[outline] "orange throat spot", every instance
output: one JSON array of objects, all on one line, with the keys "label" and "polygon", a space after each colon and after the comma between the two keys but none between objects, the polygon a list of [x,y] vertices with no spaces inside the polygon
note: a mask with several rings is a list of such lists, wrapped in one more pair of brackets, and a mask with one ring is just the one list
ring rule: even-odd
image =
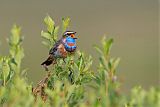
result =
[{"label": "orange throat spot", "polygon": [[68,46],[74,46],[76,44],[72,43],[67,43]]}]

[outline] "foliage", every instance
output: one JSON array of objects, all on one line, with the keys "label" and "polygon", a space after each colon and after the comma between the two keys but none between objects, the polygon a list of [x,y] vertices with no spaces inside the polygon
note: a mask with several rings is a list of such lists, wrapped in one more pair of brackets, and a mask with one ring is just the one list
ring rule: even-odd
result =
[{"label": "foliage", "polygon": [[[100,55],[99,60],[99,64],[94,71],[91,69],[92,63],[92,57],[82,52],[78,51],[73,55],[69,55],[64,61],[58,58],[57,64],[54,65],[50,71],[51,75],[47,76],[47,80],[46,84],[43,88],[43,93],[46,98],[44,100],[41,95],[37,95],[36,98],[32,92],[32,88],[31,84],[27,82],[27,77],[24,75],[26,71],[21,68],[21,63],[24,56],[24,51],[22,45],[23,39],[21,35],[21,28],[15,25],[14,25],[11,31],[11,35],[8,40],[9,46],[9,55],[4,56],[0,56],[0,106],[7,107],[41,107],[88,107],[160,107],[160,89],[153,87],[148,91],[144,90],[140,86],[132,89],[128,96],[124,95],[120,92],[120,83],[116,74],[118,65],[120,61],[120,58],[111,58],[110,53],[111,47],[113,43],[113,39],[102,38],[102,46],[100,47],[96,45],[94,47]],[[47,29],[44,31],[42,30],[41,34],[44,40],[42,42],[49,50],[57,40],[59,33],[59,26],[55,26],[55,23],[50,16],[46,16],[44,20]],[[62,30],[61,34],[66,30],[69,24],[70,20],[69,18],[62,18]],[[39,83],[44,82],[43,80]]]}]

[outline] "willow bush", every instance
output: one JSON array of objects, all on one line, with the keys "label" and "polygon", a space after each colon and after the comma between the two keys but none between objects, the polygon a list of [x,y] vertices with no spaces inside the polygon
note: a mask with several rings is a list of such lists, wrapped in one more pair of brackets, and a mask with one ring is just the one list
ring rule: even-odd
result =
[{"label": "willow bush", "polygon": [[[116,69],[120,61],[120,58],[114,58],[110,56],[110,51],[113,43],[113,39],[109,39],[103,38],[100,46],[95,45],[94,48],[99,54],[99,64],[97,65],[97,69],[93,70],[90,67],[94,65],[92,59],[91,55],[86,55],[85,53],[78,50],[74,55],[68,55],[65,61],[58,59],[56,64],[51,68],[40,82],[37,83],[37,86],[33,86],[27,82],[28,78],[26,76],[26,70],[21,67],[22,60],[24,56],[24,50],[22,46],[23,40],[20,26],[14,25],[11,31],[11,35],[8,39],[9,49],[9,54],[5,56],[0,55],[0,106],[5,107],[68,107],[160,107],[160,91],[159,87],[153,87],[147,91],[140,86],[136,86],[132,89],[128,95],[123,95],[120,91],[120,83],[116,74],[117,70]],[[46,46],[49,50],[58,39],[58,35],[62,35],[62,34],[67,28],[70,22],[70,18],[62,18],[62,26],[56,26],[54,22],[50,16],[46,16],[44,20],[45,26],[46,24],[46,29],[41,31],[41,35],[43,39],[42,43]],[[41,72],[44,72],[43,68]]]}]

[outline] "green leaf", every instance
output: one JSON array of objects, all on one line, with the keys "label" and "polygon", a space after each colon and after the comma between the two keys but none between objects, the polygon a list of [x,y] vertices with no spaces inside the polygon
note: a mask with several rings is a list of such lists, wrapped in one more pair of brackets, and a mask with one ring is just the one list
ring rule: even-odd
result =
[{"label": "green leaf", "polygon": [[94,47],[98,53],[99,52],[102,56],[103,55],[103,51],[100,49],[101,48],[96,45],[94,45]]},{"label": "green leaf", "polygon": [[106,40],[105,36],[102,40],[103,48],[105,55],[108,55],[110,51],[113,41],[113,39],[112,38],[108,40]]},{"label": "green leaf", "polygon": [[73,71],[74,76],[74,80],[77,81],[80,75],[80,72],[78,67],[77,64],[74,64]]},{"label": "green leaf", "polygon": [[44,44],[49,50],[50,48],[50,44],[47,43],[49,42],[43,41],[42,42],[43,46]]},{"label": "green leaf", "polygon": [[48,32],[49,32],[51,35],[54,30],[54,24],[55,24],[51,17],[48,15],[44,18],[44,23],[46,24]]},{"label": "green leaf", "polygon": [[120,58],[114,58],[110,59],[110,60],[108,64],[110,71],[111,69],[114,74],[115,72],[115,71],[120,61]]},{"label": "green leaf", "polygon": [[79,60],[79,64],[78,65],[79,71],[81,71],[83,63],[84,63],[83,58],[83,54],[81,54]]},{"label": "green leaf", "polygon": [[65,32],[68,27],[70,23],[70,18],[68,17],[66,18],[62,18],[62,33]]},{"label": "green leaf", "polygon": [[16,25],[14,25],[11,31],[11,35],[13,36],[10,36],[9,43],[12,45],[17,45],[18,44],[20,40],[20,36],[21,28]]},{"label": "green leaf", "polygon": [[108,65],[106,60],[104,56],[102,56],[99,58],[100,62],[107,71],[108,69]]},{"label": "green leaf", "polygon": [[96,76],[95,79],[96,82],[100,87],[101,83],[101,78],[98,76]]},{"label": "green leaf", "polygon": [[42,30],[41,33],[41,35],[44,39],[51,40],[51,37],[49,33],[45,32]]},{"label": "green leaf", "polygon": [[22,47],[23,36],[22,38],[21,33],[21,28],[16,25],[14,25],[11,31],[11,35],[8,40],[9,45],[10,49],[9,51],[11,59],[10,58],[10,62],[9,64],[11,68],[12,71],[16,73],[19,73],[20,72],[21,60],[23,59],[24,55],[24,51]]},{"label": "green leaf", "polygon": [[47,42],[43,42],[44,45],[48,47],[47,48],[51,49],[50,48],[54,45],[52,44],[55,44],[56,40],[57,42],[58,34],[59,26],[56,27],[54,22],[50,16],[46,16],[44,20],[45,23],[47,28],[47,32],[44,32],[42,29],[41,34],[41,35],[46,41],[47,39]]},{"label": "green leaf", "polygon": [[8,62],[9,62],[9,58],[5,57],[3,59],[2,66],[3,80],[4,81],[3,85],[5,86],[8,75],[9,75],[10,69]]},{"label": "green leaf", "polygon": [[92,62],[92,57],[90,55],[87,61],[86,59],[85,68],[84,67],[83,72],[85,72],[91,68],[92,64],[93,60]]},{"label": "green leaf", "polygon": [[59,26],[56,26],[54,30],[54,40],[58,41],[57,40],[58,36]]},{"label": "green leaf", "polygon": [[81,80],[82,83],[86,83],[90,82],[93,78],[92,79],[92,74],[90,73],[88,73],[84,75]]},{"label": "green leaf", "polygon": [[116,69],[119,64],[120,60],[120,58],[116,58],[114,61],[114,69]]}]

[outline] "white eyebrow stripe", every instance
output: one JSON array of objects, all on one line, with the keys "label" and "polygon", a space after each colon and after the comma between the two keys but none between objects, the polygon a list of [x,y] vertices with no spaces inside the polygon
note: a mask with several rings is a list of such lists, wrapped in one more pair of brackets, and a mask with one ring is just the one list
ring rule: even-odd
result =
[{"label": "white eyebrow stripe", "polygon": [[65,35],[68,34],[72,34],[76,32],[71,31],[67,31],[63,34]]}]

